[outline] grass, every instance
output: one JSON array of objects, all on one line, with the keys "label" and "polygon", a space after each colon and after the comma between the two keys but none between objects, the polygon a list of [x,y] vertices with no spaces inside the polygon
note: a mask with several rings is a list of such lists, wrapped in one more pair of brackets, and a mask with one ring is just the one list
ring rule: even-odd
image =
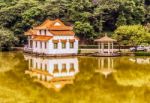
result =
[{"label": "grass", "polygon": [[135,56],[150,56],[150,52],[135,52]]}]

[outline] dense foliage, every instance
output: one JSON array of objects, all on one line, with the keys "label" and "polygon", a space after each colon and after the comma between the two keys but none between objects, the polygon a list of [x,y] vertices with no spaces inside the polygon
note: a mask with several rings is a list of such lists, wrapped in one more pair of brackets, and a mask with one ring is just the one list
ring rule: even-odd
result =
[{"label": "dense foliage", "polygon": [[17,42],[19,40],[14,36],[13,32],[12,32],[9,30],[2,28],[0,28],[0,49],[2,49],[3,48],[9,50],[7,49],[12,49],[10,47],[14,46]]},{"label": "dense foliage", "polygon": [[149,29],[145,28],[144,26],[138,25],[128,25],[130,26],[124,25],[126,26],[121,26],[116,29],[114,33],[115,33],[114,36],[120,44],[121,46],[121,44],[124,45],[128,45],[135,46],[139,45],[143,43],[149,43],[150,37]]},{"label": "dense foliage", "polygon": [[53,19],[59,18],[64,21],[69,25],[74,24],[75,26],[75,31],[80,38],[92,39],[100,35],[102,33],[100,32],[109,31],[113,31],[119,26],[123,25],[142,24],[147,24],[150,20],[150,1],[148,0],[95,0],[1,0],[0,3],[0,25],[9,29],[14,32],[14,34],[18,37],[19,37],[21,44],[25,39],[22,33],[33,26],[37,25],[45,20],[46,18]]}]

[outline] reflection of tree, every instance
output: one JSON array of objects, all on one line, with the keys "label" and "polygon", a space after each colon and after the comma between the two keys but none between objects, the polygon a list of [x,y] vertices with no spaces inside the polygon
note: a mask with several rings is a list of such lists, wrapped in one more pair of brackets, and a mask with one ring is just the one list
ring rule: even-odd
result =
[{"label": "reflection of tree", "polygon": [[149,64],[139,64],[129,61],[128,58],[122,58],[122,60],[121,58],[119,62],[118,60],[118,65],[116,66],[117,70],[117,71],[114,76],[118,84],[126,86],[138,86],[138,87],[146,85],[144,86],[146,86],[150,84],[150,70],[149,66],[150,66]]},{"label": "reflection of tree", "polygon": [[19,59],[14,56],[17,56],[13,53],[1,53],[0,58],[0,74],[2,72],[6,72],[10,70],[15,68],[15,66],[19,63]]},{"label": "reflection of tree", "polygon": [[[27,64],[20,55],[16,55],[17,58],[19,58],[20,62],[15,68],[7,72],[3,73],[0,74],[0,101],[5,99],[4,103],[35,103],[147,103],[150,101],[149,96],[150,98],[150,88],[148,91],[148,88],[144,86],[142,87],[125,86],[119,85],[116,82],[116,77],[114,79],[112,75],[110,75],[106,80],[101,74],[95,73],[95,69],[98,67],[96,58],[79,58],[80,70],[79,74],[76,75],[76,80],[74,81],[74,85],[68,85],[63,88],[60,92],[55,92],[51,89],[44,88],[43,86],[38,84],[38,83],[33,82],[31,78],[27,75],[24,74],[25,69],[27,69]],[[122,73],[127,70],[129,70],[125,68],[130,68],[132,64],[133,63],[129,63],[127,66],[124,58],[119,60],[116,62],[121,63],[126,67],[122,67],[122,69],[118,69],[120,68],[119,64],[117,65],[115,69],[117,68],[117,72],[113,74],[116,76],[117,75],[118,71]],[[135,68],[131,71],[134,72],[133,70],[137,70]],[[16,60],[12,60],[13,63]]]},{"label": "reflection of tree", "polygon": [[[75,103],[81,102],[84,103],[113,103],[147,103],[149,100],[150,93],[148,92],[146,87],[131,87],[118,85],[112,75],[108,76],[110,77],[106,79],[101,75],[96,73],[95,75],[94,71],[97,67],[96,60],[97,62],[97,59],[91,58],[80,58],[80,71],[78,75],[77,73],[75,84],[73,86],[69,86],[62,90],[64,91],[60,92],[60,96],[63,95],[66,97],[62,99],[61,97],[60,97],[60,100],[62,100],[62,103],[70,102]],[[121,59],[117,59],[114,61],[119,63],[119,61]],[[68,100],[68,98],[73,98],[70,100]],[[81,64],[82,62],[85,64]],[[88,66],[85,65],[89,64],[88,65]],[[129,65],[125,66],[128,67],[128,66]],[[146,94],[144,93],[147,92]]]}]

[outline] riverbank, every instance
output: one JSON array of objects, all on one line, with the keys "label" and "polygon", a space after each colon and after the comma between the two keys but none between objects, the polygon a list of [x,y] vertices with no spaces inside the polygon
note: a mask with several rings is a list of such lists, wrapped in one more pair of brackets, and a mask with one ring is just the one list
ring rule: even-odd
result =
[{"label": "riverbank", "polygon": [[[150,56],[150,52],[130,52],[129,49],[120,49],[121,53],[120,51],[120,56]],[[85,49],[79,49],[79,53],[76,55],[72,55],[75,56],[90,56],[90,55],[99,51],[99,49],[89,49],[83,48]],[[9,51],[22,51],[25,49],[22,47],[14,47]],[[114,52],[118,52],[118,49],[114,49]]]}]

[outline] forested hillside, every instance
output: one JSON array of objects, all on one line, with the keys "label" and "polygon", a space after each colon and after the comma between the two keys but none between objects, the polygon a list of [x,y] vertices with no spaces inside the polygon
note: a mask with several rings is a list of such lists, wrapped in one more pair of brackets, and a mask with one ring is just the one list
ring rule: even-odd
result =
[{"label": "forested hillside", "polygon": [[147,24],[150,20],[150,0],[96,0],[0,0],[0,21],[1,29],[5,30],[9,29],[8,30],[14,33],[14,35],[18,37],[20,41],[19,43],[23,43],[25,39],[24,35],[23,37],[23,32],[34,26],[39,24],[47,18],[52,19],[60,18],[61,20],[65,21],[67,25],[74,25],[74,28],[77,35],[81,38],[92,39],[98,36],[103,32],[109,31],[112,32],[118,27],[122,25],[142,24],[143,25]]}]

